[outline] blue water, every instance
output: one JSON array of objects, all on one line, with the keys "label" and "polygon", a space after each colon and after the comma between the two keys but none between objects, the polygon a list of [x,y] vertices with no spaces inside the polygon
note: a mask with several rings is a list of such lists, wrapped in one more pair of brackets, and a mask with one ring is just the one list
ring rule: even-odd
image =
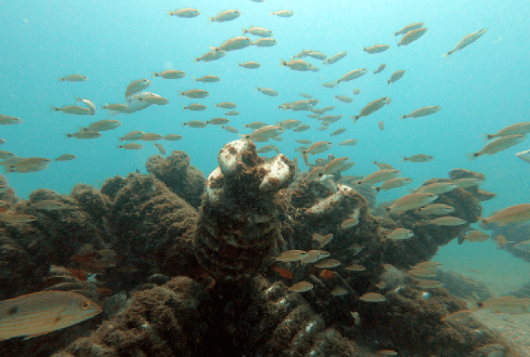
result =
[{"label": "blue water", "polygon": [[[261,120],[270,124],[287,119],[299,119],[312,126],[311,131],[300,133],[286,132],[282,143],[273,142],[290,158],[295,157],[296,139],[331,140],[335,146],[330,152],[338,156],[348,156],[358,164],[348,173],[364,175],[377,170],[372,160],[390,163],[414,180],[414,186],[432,177],[445,177],[453,168],[463,168],[484,173],[487,179],[481,188],[497,193],[496,199],[483,203],[485,214],[511,205],[530,202],[528,183],[530,166],[513,155],[530,147],[528,141],[495,155],[469,162],[464,154],[480,150],[484,143],[481,133],[492,133],[510,124],[528,120],[530,91],[529,82],[530,3],[518,0],[422,1],[267,1],[261,4],[248,1],[167,1],[101,0],[89,1],[55,0],[51,2],[33,1],[4,1],[0,9],[0,42],[2,46],[0,65],[0,113],[21,118],[25,123],[0,127],[0,136],[7,141],[1,148],[22,157],[36,156],[54,158],[64,153],[77,154],[78,160],[50,164],[48,169],[36,173],[8,174],[7,178],[20,197],[25,198],[35,189],[48,188],[67,194],[76,183],[99,185],[107,178],[142,169],[149,156],[159,153],[148,141],[142,151],[117,150],[118,138],[131,130],[182,135],[184,139],[178,142],[162,142],[167,151],[184,150],[191,156],[193,164],[207,175],[217,166],[217,154],[222,145],[238,137],[215,126],[199,129],[180,126],[183,121],[206,120],[223,115],[225,110],[213,107],[216,102],[229,101],[236,102],[241,115],[232,118],[232,125],[242,130],[244,123]],[[150,78],[152,83],[148,90],[170,99],[170,105],[150,108],[130,115],[120,115],[121,127],[95,140],[66,139],[65,135],[94,121],[109,118],[100,105],[124,101],[124,89],[133,79]],[[253,25],[271,29],[278,44],[270,49],[253,47],[227,53],[226,57],[210,63],[194,63],[193,59],[229,38],[241,35],[241,29]],[[280,111],[278,105],[300,99],[303,91],[320,100],[320,107],[334,105],[338,108],[331,114],[343,114],[344,118],[324,132],[315,130],[319,125],[304,112]],[[281,58],[288,59],[304,48],[318,50],[330,56],[344,50],[351,54],[332,66],[321,66],[320,61],[309,59],[321,72],[297,72],[279,66]],[[74,105],[74,96],[88,98],[96,103],[99,112],[93,117],[51,113],[50,106]],[[405,25],[422,20],[430,31],[410,46],[399,48],[394,33]],[[322,83],[337,79],[350,70],[365,67],[372,72],[382,63],[387,63],[387,69],[376,77],[370,74],[332,89],[321,88]],[[369,102],[383,96],[392,97],[392,104],[353,125],[348,116],[354,115]],[[475,43],[447,58],[441,57],[466,35],[485,27],[489,31]],[[399,116],[428,105],[441,105],[442,111],[422,119],[399,121]],[[243,14],[233,22],[208,24],[208,17],[230,8],[238,8]],[[193,20],[167,16],[166,11],[182,6],[198,7],[202,14]],[[151,77],[151,72],[167,68],[182,70],[188,75],[179,81]],[[180,97],[177,91],[200,88],[211,92],[208,98],[197,100]],[[432,155],[436,159],[427,163],[400,163],[400,157],[419,153]],[[56,79],[73,72],[90,77],[89,82],[75,83],[60,82]],[[364,52],[362,47],[382,43],[392,46],[386,53],[370,55]],[[388,87],[386,81],[393,71],[406,69],[405,77]],[[197,102],[209,106],[205,112],[183,111],[182,106]],[[222,77],[219,83],[199,83],[192,79],[209,74]],[[292,9],[296,16],[289,18],[270,16],[270,10]],[[258,61],[263,66],[257,70],[242,69],[237,63],[249,60]],[[379,195],[382,201],[393,199],[408,192],[403,188]],[[273,88],[281,94],[273,99],[258,92],[256,86]],[[354,147],[339,147],[338,142],[355,137],[360,143]],[[341,94],[354,97],[354,104],[344,104],[333,98]],[[348,128],[346,133],[330,139],[329,133],[341,127]],[[385,130],[380,132],[377,122],[385,121]],[[361,95],[352,96],[353,88],[361,89]]]}]

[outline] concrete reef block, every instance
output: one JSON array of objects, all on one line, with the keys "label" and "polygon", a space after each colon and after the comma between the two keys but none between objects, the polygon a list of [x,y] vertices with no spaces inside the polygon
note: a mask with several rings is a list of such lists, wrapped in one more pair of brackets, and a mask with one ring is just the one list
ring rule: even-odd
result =
[{"label": "concrete reef block", "polygon": [[345,195],[352,195],[356,193],[353,189],[345,185],[339,184],[337,185],[338,191],[325,199],[319,202],[307,210],[306,209],[306,214],[311,215],[322,215],[330,213],[336,209]]},{"label": "concrete reef block", "polygon": [[195,356],[194,352],[201,342],[204,335],[211,323],[209,316],[212,314],[211,300],[205,289],[194,281],[186,277],[177,277],[162,286],[135,294],[128,308],[105,323],[89,337],[80,338],[61,351],[56,353],[51,357],[82,357],[89,356],[94,357],[121,356],[125,357],[148,356],[180,357]]},{"label": "concrete reef block", "polygon": [[283,240],[279,232],[279,222],[284,219],[284,210],[288,200],[284,188],[294,179],[295,165],[282,154],[267,163],[256,154],[256,146],[249,140],[237,140],[225,145],[218,155],[219,167],[210,174],[206,183],[206,195],[201,211],[194,243],[195,253],[200,264],[209,272],[217,277],[246,278],[253,276],[264,270],[267,261]]}]

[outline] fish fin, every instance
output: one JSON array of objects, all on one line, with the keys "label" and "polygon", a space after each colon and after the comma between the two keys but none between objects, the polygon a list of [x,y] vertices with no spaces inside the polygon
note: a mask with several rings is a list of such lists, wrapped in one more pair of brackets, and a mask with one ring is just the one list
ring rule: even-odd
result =
[{"label": "fish fin", "polygon": [[50,107],[52,112],[56,112],[61,110],[57,107],[54,107],[52,106]]},{"label": "fish fin", "polygon": [[409,159],[407,158],[402,156],[402,161],[406,161]]},{"label": "fish fin", "polygon": [[183,105],[183,110],[186,110],[187,109],[185,105],[183,103],[182,107]]},{"label": "fish fin", "polygon": [[250,135],[248,134],[237,134],[243,139],[251,140],[250,139]]},{"label": "fish fin", "polygon": [[192,61],[194,61],[194,63],[196,63],[200,61],[200,58],[196,58]]},{"label": "fish fin", "polygon": [[400,118],[400,120],[403,120],[407,118],[407,115],[401,115]]},{"label": "fish fin", "polygon": [[170,17],[172,16],[172,11],[168,10],[167,11],[167,16]]},{"label": "fish fin", "polygon": [[482,134],[484,138],[485,142],[486,141],[490,140],[494,138],[494,135],[492,134]]},{"label": "fish fin", "polygon": [[209,19],[208,23],[212,23],[214,20],[214,18],[213,17],[209,17]]},{"label": "fish fin", "polygon": [[445,58],[451,55],[453,53],[450,51],[446,53],[441,56]]},{"label": "fish fin", "polygon": [[155,72],[152,72],[152,77],[159,77],[159,73]]},{"label": "fish fin", "polygon": [[26,336],[23,340],[25,341],[26,340],[36,337],[48,334],[48,333],[52,331],[47,331],[49,332],[44,332],[31,335]]},{"label": "fish fin", "polygon": [[247,32],[247,30],[246,29],[242,29],[242,36],[244,36]]},{"label": "fish fin", "polygon": [[209,48],[213,51],[219,52],[220,50],[220,48],[218,47],[209,46]]},{"label": "fish fin", "polygon": [[65,136],[66,134],[66,138],[70,138],[74,135],[72,134],[66,133]]},{"label": "fish fin", "polygon": [[479,156],[481,155],[478,153],[469,153],[471,154],[466,154],[467,158],[468,156],[469,161],[473,161],[474,160]]},{"label": "fish fin", "polygon": [[287,62],[285,60],[281,59],[281,62],[280,67],[288,65],[287,64]]}]

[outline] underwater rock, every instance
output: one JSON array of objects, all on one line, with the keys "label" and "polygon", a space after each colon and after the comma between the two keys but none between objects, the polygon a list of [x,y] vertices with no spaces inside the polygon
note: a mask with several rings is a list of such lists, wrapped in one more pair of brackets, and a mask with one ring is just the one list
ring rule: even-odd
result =
[{"label": "underwater rock", "polygon": [[201,197],[204,190],[205,179],[202,172],[190,164],[191,159],[186,152],[174,150],[171,154],[165,158],[159,155],[153,156],[149,158],[146,164],[147,171],[152,174],[161,181],[174,193],[185,200],[197,210],[201,203]]},{"label": "underwater rock", "polygon": [[530,238],[528,232],[530,232],[530,223],[526,222],[521,222],[517,223],[512,223],[501,226],[494,223],[488,224],[483,227],[486,230],[491,230],[490,234],[490,238],[495,240],[496,237],[500,235],[504,236],[507,242],[506,244],[497,246],[497,249],[503,249],[507,251],[515,257],[530,262],[530,244],[519,244],[529,240]]},{"label": "underwater rock", "polygon": [[210,316],[212,315],[211,300],[206,291],[203,287],[188,277],[177,277],[160,287],[136,293],[130,302],[128,308],[106,322],[91,335],[77,340],[62,351],[56,353],[51,357],[83,357],[87,356],[96,357],[119,356],[126,357],[149,356],[180,357],[195,356],[194,352],[201,343],[204,335],[212,323]]},{"label": "underwater rock", "polygon": [[437,269],[435,279],[443,283],[445,289],[446,289],[453,295],[469,301],[485,301],[493,296],[484,283],[475,281],[460,274],[452,272],[446,272],[441,269]]},{"label": "underwater rock", "polygon": [[225,145],[218,155],[219,166],[209,177],[206,183],[207,194],[200,211],[200,216],[194,241],[194,250],[200,264],[211,274],[219,278],[249,278],[265,270],[276,250],[284,243],[279,231],[279,223],[284,213],[287,198],[285,188],[294,177],[295,165],[281,154],[267,164],[256,154],[256,147],[251,141],[238,140]]},{"label": "underwater rock", "polygon": [[[485,181],[485,176],[484,174],[471,171],[463,169],[455,169],[449,172],[449,176],[452,181],[464,178],[477,178]],[[496,194],[480,189],[479,186],[471,186],[464,189],[469,192],[480,202],[490,200],[497,196]]]}]

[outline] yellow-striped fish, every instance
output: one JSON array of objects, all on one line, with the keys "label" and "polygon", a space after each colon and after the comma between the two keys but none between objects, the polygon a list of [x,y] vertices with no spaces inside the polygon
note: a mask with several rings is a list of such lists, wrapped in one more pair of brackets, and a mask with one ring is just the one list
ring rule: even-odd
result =
[{"label": "yellow-striped fish", "polygon": [[0,301],[0,340],[4,340],[25,335],[27,339],[48,333],[71,326],[93,317],[102,312],[102,307],[80,294],[69,291],[44,291],[21,296],[13,299]]}]

